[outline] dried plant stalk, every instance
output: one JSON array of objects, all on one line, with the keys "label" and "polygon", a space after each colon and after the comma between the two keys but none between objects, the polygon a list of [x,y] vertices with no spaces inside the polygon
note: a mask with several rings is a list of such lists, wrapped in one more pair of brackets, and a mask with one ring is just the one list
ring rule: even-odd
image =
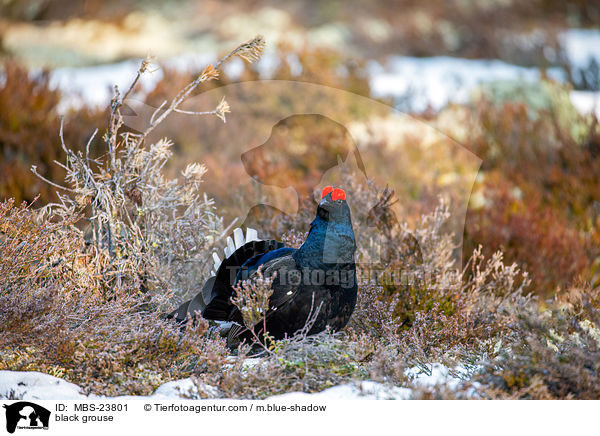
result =
[{"label": "dried plant stalk", "polygon": [[202,164],[192,163],[182,173],[182,180],[169,180],[163,176],[162,171],[171,155],[172,142],[166,139],[147,145],[144,139],[173,112],[189,113],[195,115],[215,115],[224,121],[230,108],[224,97],[214,110],[203,112],[189,112],[178,108],[199,84],[217,78],[221,66],[232,57],[239,56],[250,61],[257,59],[265,44],[261,36],[227,53],[215,66],[208,65],[200,75],[182,89],[170,102],[156,109],[149,124],[142,133],[121,132],[123,121],[121,110],[124,100],[133,93],[140,77],[150,69],[150,58],[143,61],[131,85],[122,96],[117,87],[111,103],[111,114],[104,140],[108,147],[108,154],[101,162],[90,158],[88,145],[84,154],[72,150],[64,142],[61,125],[61,143],[67,157],[62,165],[67,173],[64,186],[41,177],[33,166],[32,171],[48,183],[60,189],[60,202],[46,206],[41,213],[54,220],[80,215],[89,223],[88,238],[96,252],[106,252],[112,261],[103,276],[109,285],[121,288],[133,280],[141,282],[141,290],[168,288],[183,296],[198,286],[208,268],[209,251],[229,230],[218,215],[213,201],[200,191],[200,186],[206,169]]}]

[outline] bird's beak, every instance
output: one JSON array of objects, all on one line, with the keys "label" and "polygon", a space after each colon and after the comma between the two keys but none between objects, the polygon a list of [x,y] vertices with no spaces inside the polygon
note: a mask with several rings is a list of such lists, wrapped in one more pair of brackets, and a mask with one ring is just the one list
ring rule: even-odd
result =
[{"label": "bird's beak", "polygon": [[327,210],[329,209],[329,207],[333,205],[333,201],[330,198],[330,196],[325,196],[321,201],[319,205]]}]

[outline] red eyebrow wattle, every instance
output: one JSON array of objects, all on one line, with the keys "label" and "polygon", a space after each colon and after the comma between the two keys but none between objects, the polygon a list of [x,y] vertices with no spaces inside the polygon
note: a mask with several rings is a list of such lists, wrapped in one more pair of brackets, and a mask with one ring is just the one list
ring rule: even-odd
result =
[{"label": "red eyebrow wattle", "polygon": [[337,188],[333,190],[332,196],[332,200],[336,201],[339,200],[345,200],[346,198],[346,194],[344,190]]},{"label": "red eyebrow wattle", "polygon": [[332,186],[327,186],[323,188],[322,193],[322,198],[323,198],[327,195],[334,190]]}]

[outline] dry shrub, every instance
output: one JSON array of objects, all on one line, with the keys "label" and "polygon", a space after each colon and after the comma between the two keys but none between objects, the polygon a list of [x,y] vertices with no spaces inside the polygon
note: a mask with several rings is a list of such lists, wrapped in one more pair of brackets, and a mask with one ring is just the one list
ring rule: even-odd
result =
[{"label": "dry shrub", "polygon": [[[58,134],[60,121],[57,109],[61,96],[58,91],[50,89],[48,70],[36,75],[31,75],[27,69],[10,60],[4,63],[4,76],[0,83],[0,153],[3,157],[0,161],[0,171],[2,175],[0,182],[0,199],[14,198],[17,203],[24,201],[32,202],[37,197],[42,204],[56,200],[53,188],[33,175],[30,170],[31,165],[36,165],[40,173],[51,180],[62,180],[65,175],[64,169],[54,164],[54,160],[62,160],[63,154]],[[64,136],[66,141],[76,144],[83,144],[95,128],[101,125],[106,115],[103,111],[86,109],[68,115],[64,127]],[[98,154],[101,150],[97,141],[90,144],[92,151]]]},{"label": "dry shrub", "polygon": [[[466,222],[464,255],[468,256],[475,247],[482,245],[487,255],[502,249],[508,261],[516,261],[530,272],[537,293],[551,295],[557,287],[567,287],[580,277],[598,284],[598,259],[600,255],[596,243],[599,239],[597,206],[600,202],[600,162],[594,152],[598,133],[597,121],[574,114],[570,103],[564,101],[564,91],[551,83],[541,88],[541,96],[546,96],[547,106],[537,107],[519,100],[515,95],[499,104],[484,98],[476,104],[471,120],[472,132],[463,143],[483,159],[481,182],[475,186],[477,201],[472,203]],[[533,101],[545,100],[537,94],[529,98]]]},{"label": "dry shrub", "polygon": [[[277,341],[268,356],[260,358],[247,358],[248,348],[240,349],[235,359],[230,359],[230,363],[222,367],[217,371],[198,374],[194,378],[202,397],[258,399],[291,391],[316,392],[348,381],[369,377],[362,363],[372,347],[365,341],[349,341],[342,335],[323,332],[317,335],[299,340],[294,339]],[[209,394],[202,393],[206,384],[217,388]]]},{"label": "dry shrub", "polygon": [[469,246],[477,242],[486,244],[484,252],[489,256],[493,248],[502,249],[508,261],[516,261],[531,274],[537,290],[540,294],[551,295],[557,287],[567,286],[580,277],[590,265],[590,254],[589,244],[560,211],[544,205],[541,201],[531,196],[526,199],[513,195],[518,187],[511,188],[501,179],[495,183],[491,176],[482,189],[488,204],[484,207],[469,210],[467,229],[465,233]]},{"label": "dry shrub", "polygon": [[[181,174],[182,180],[166,178],[162,172],[172,154],[170,141],[164,138],[148,146],[147,139],[152,131],[172,113],[181,111],[180,106],[199,85],[217,78],[219,66],[235,55],[253,61],[260,55],[264,44],[262,37],[257,37],[225,55],[215,66],[209,65],[168,101],[156,109],[145,129],[138,133],[122,130],[124,118],[121,112],[123,104],[136,88],[139,78],[149,70],[149,59],[143,61],[130,87],[121,95],[118,90],[113,98],[108,126],[104,139],[108,153],[95,160],[90,153],[89,145],[97,132],[93,134],[83,151],[71,150],[65,143],[62,126],[60,132],[61,145],[67,157],[62,167],[66,172],[66,186],[44,179],[65,193],[59,195],[60,202],[47,205],[43,210],[50,220],[62,220],[81,213],[89,224],[89,241],[94,251],[105,253],[110,260],[102,276],[110,289],[126,287],[135,282],[143,292],[173,290],[178,296],[184,296],[199,285],[209,266],[207,262],[210,255],[209,251],[225,234],[221,219],[216,213],[213,200],[199,190],[206,168],[198,163],[188,164]],[[224,121],[225,113],[230,111],[226,102],[224,98],[212,111],[205,111],[201,115],[214,115]],[[33,173],[43,178],[33,166]]]},{"label": "dry shrub", "polygon": [[[361,275],[358,304],[348,328],[334,336],[324,334],[296,344],[297,349],[305,350],[306,357],[284,367],[280,363],[293,361],[284,342],[274,353],[253,366],[231,374],[223,390],[228,396],[259,397],[294,389],[312,392],[331,384],[314,382],[322,378],[318,365],[323,363],[331,367],[330,383],[338,383],[367,378],[397,385],[414,386],[406,370],[413,367],[428,374],[433,363],[440,362],[459,371],[456,375],[464,379],[461,383],[431,387],[415,387],[413,393],[416,398],[541,398],[598,398],[598,357],[600,310],[597,288],[580,288],[558,295],[549,309],[528,293],[532,288],[528,275],[515,264],[506,265],[500,251],[486,258],[478,247],[461,272],[452,260],[452,245],[439,242],[452,239],[443,233],[443,222],[448,216],[443,204],[432,214],[422,217],[414,234],[420,243],[423,262],[410,264],[404,273],[410,272],[409,279],[399,283],[384,278],[389,269],[383,271],[383,281],[364,280],[373,276]],[[345,359],[333,361],[321,358],[342,345]],[[321,354],[309,360],[308,355],[317,346]],[[279,382],[267,385],[270,376]],[[340,367],[352,370],[339,373]]]},{"label": "dry shrub", "polygon": [[516,315],[520,334],[514,337],[496,358],[486,364],[476,378],[487,386],[486,393],[493,398],[560,399],[600,399],[600,379],[599,375],[600,349],[600,310],[599,289],[575,287],[555,298],[548,308],[541,310],[534,308],[523,307]]},{"label": "dry shrub", "polygon": [[[212,204],[198,193],[202,166],[189,166],[180,182],[165,178],[161,172],[170,156],[169,142],[159,140],[149,147],[149,132],[123,132],[120,128],[120,105],[124,97],[115,96],[108,132],[107,160],[98,166],[84,148],[74,151],[62,144],[68,157],[66,194],[43,215],[7,202],[0,206],[0,258],[9,260],[0,266],[5,279],[0,296],[1,345],[0,362],[1,369],[38,370],[65,377],[92,392],[111,394],[148,394],[161,383],[193,374],[199,386],[216,388],[200,395],[257,399],[291,390],[316,391],[347,381],[368,378],[396,384],[411,385],[405,369],[415,367],[427,372],[435,361],[465,367],[469,378],[474,374],[490,397],[567,398],[598,398],[598,290],[591,288],[559,295],[548,309],[527,295],[530,280],[515,264],[505,265],[502,254],[488,247],[471,251],[465,270],[458,269],[453,253],[453,236],[444,231],[449,209],[444,204],[417,219],[412,231],[388,212],[394,197],[379,187],[347,181],[349,197],[370,208],[360,219],[372,222],[359,233],[359,256],[368,259],[370,239],[375,236],[387,246],[380,264],[360,264],[359,302],[347,330],[273,342],[264,358],[248,361],[249,349],[240,348],[236,357],[228,357],[224,343],[202,322],[181,330],[161,320],[161,309],[169,305],[173,290],[183,294],[201,277],[202,263],[222,232]],[[587,151],[571,155],[557,151],[563,146],[547,136],[548,121],[527,123],[524,109],[508,105],[482,123],[487,134],[475,136],[472,146],[480,146],[489,159],[485,171],[500,170],[517,178],[520,161],[531,177],[521,190],[527,193],[541,192],[532,206],[495,199],[500,211],[510,209],[509,227],[531,235],[518,244],[535,247],[528,252],[508,250],[507,257],[518,261],[554,246],[565,256],[573,254],[573,261],[551,264],[564,273],[583,256],[574,244],[580,239],[551,201],[547,182],[573,204],[572,217],[584,210],[578,222],[584,230],[591,199],[596,199],[594,162],[586,163]],[[314,201],[306,199],[307,205],[297,217],[274,216],[263,224],[277,235],[289,230],[286,240],[298,247],[314,214]],[[532,237],[539,225],[558,233],[558,239]],[[443,389],[419,394],[438,398],[458,396],[462,393]],[[498,228],[486,223],[481,238],[487,242]],[[82,215],[90,224],[83,233],[74,224]],[[538,220],[539,204],[551,208],[552,213]],[[509,140],[515,136],[526,138],[517,146]],[[583,182],[574,177],[580,162]],[[494,146],[508,153],[493,154]],[[544,148],[546,138],[554,146]]]},{"label": "dry shrub", "polygon": [[[254,60],[263,46],[262,38],[257,38],[228,53],[215,67],[210,66],[172,99],[166,109],[157,112],[146,130],[138,134],[122,131],[121,106],[149,65],[144,61],[130,88],[122,96],[117,92],[112,102],[107,132],[104,137],[108,153],[95,159],[89,149],[95,133],[81,150],[67,148],[62,124],[60,130],[60,146],[67,156],[63,169],[66,174],[64,186],[43,177],[34,166],[33,173],[60,190],[58,202],[49,204],[37,212],[23,206],[15,208],[11,200],[0,205],[0,256],[3,260],[2,271],[5,275],[0,295],[1,330],[0,365],[2,369],[39,370],[64,377],[83,386],[86,392],[109,394],[148,394],[165,381],[220,367],[226,354],[225,344],[203,322],[188,326],[185,331],[163,319],[163,310],[172,304],[174,290],[184,293],[192,277],[199,281],[203,261],[224,230],[209,198],[199,191],[204,167],[191,163],[183,173],[182,181],[166,179],[161,172],[170,156],[169,142],[165,140],[149,145],[145,141],[147,135],[170,113],[179,109],[179,105],[200,82],[213,79],[215,68],[234,55]],[[226,105],[222,104],[207,113],[223,117]]]},{"label": "dry shrub", "polygon": [[402,374],[401,368],[415,365],[425,367],[432,362],[441,360],[464,365],[493,354],[496,342],[511,334],[510,311],[522,304],[529,304],[525,292],[529,284],[526,273],[522,273],[515,264],[507,266],[503,263],[502,254],[498,253],[486,260],[479,250],[475,251],[463,271],[459,271],[452,259],[452,246],[427,242],[450,238],[439,233],[440,223],[447,215],[443,205],[432,214],[423,218],[416,233],[423,255],[424,261],[403,274],[411,273],[403,280],[363,283],[355,313],[350,323],[354,330],[372,336],[373,340],[378,341],[380,350],[374,354],[379,370],[384,374]]},{"label": "dry shrub", "polygon": [[107,167],[95,167],[87,156],[67,150],[67,181],[71,187],[67,187],[68,195],[61,196],[61,203],[48,204],[42,211],[52,219],[62,218],[81,211],[86,213],[88,240],[96,250],[106,252],[111,260],[109,268],[103,276],[109,288],[119,288],[129,281],[139,281],[144,290],[170,289],[181,295],[198,286],[203,274],[208,268],[209,251],[223,234],[222,220],[217,216],[212,200],[199,190],[205,169],[202,165],[196,163],[188,165],[181,175],[181,179],[168,179],[160,172],[171,155],[171,142],[163,139],[147,148],[129,138],[119,145],[119,149],[107,163]]},{"label": "dry shrub", "polygon": [[292,229],[282,234],[281,240],[286,246],[294,248],[299,248],[303,244],[306,239],[308,232],[302,232],[295,229]]},{"label": "dry shrub", "polygon": [[501,251],[486,258],[479,246],[460,273],[452,262],[437,263],[433,260],[446,257],[451,247],[427,243],[427,238],[433,241],[440,240],[438,221],[444,217],[443,209],[421,220],[415,233],[423,253],[423,264],[410,268],[414,273],[407,282],[394,285],[390,282],[361,283],[358,305],[351,321],[350,337],[355,334],[367,335],[372,348],[366,368],[371,378],[398,384],[407,384],[406,368],[416,367],[427,373],[433,362],[441,362],[452,368],[461,368],[461,378],[472,381],[461,383],[452,388],[442,386],[438,389],[416,388],[414,395],[420,398],[471,398],[475,389],[481,395],[493,398],[560,398],[597,399],[599,394],[598,357],[600,342],[600,291],[588,285],[573,287],[556,295],[548,307],[527,293],[532,289],[528,274],[521,271],[516,264],[505,265]]},{"label": "dry shrub", "polygon": [[[0,295],[3,331],[10,335],[27,332],[42,336],[52,334],[53,328],[60,329],[64,327],[64,318],[51,312],[53,299],[66,297],[59,291],[57,282],[64,279],[67,284],[71,279],[76,280],[85,264],[85,260],[79,255],[83,242],[80,233],[71,227],[72,222],[58,223],[38,223],[34,212],[23,204],[15,208],[13,199],[0,203],[0,247],[2,251],[0,270],[5,278]],[[64,303],[66,308],[74,303],[66,299]]]},{"label": "dry shrub", "polygon": [[[268,352],[261,358],[248,359],[251,349],[242,346],[235,357],[228,357],[223,341],[210,332],[202,322],[181,332],[159,318],[160,297],[145,293],[123,293],[106,299],[89,268],[102,269],[103,256],[82,256],[76,247],[81,247],[81,234],[73,233],[75,250],[67,249],[64,262],[50,264],[61,244],[45,244],[44,238],[31,236],[31,244],[40,239],[41,255],[27,250],[25,260],[13,255],[20,245],[17,230],[23,228],[35,236],[47,228],[47,223],[32,224],[33,211],[5,204],[4,211],[2,248],[15,259],[14,272],[4,270],[10,279],[1,301],[3,314],[8,314],[13,321],[3,318],[11,333],[3,338],[2,366],[9,369],[40,370],[64,377],[84,386],[89,391],[107,393],[149,393],[161,383],[193,374],[201,397],[261,398],[294,390],[314,392],[342,383],[365,379],[412,387],[407,367],[429,372],[434,361],[463,368],[463,378],[478,381],[477,392],[488,397],[567,398],[590,398],[597,394],[597,360],[600,315],[597,290],[582,288],[557,297],[550,310],[541,311],[536,299],[525,296],[529,279],[514,265],[504,265],[501,252],[486,260],[479,249],[461,272],[452,260],[452,244],[439,243],[451,238],[443,233],[443,221],[448,217],[445,205],[421,219],[415,236],[419,241],[423,261],[409,264],[410,280],[405,282],[361,280],[359,290],[359,301],[348,328],[335,334],[327,332],[311,337],[302,336],[269,343]],[[30,294],[39,305],[32,304],[31,297],[21,298],[10,289],[34,289],[23,278],[41,258],[44,263],[35,272],[56,268],[45,291]],[[456,387],[415,388],[414,395],[419,398],[469,398],[475,385],[465,382]],[[87,271],[72,270],[77,257]],[[287,237],[297,242],[303,236],[294,232]],[[31,336],[29,329],[38,327],[39,336]],[[60,336],[49,325],[62,326]],[[30,307],[44,308],[41,315]],[[33,275],[34,286],[40,280]]]},{"label": "dry shrub", "polygon": [[251,279],[242,281],[233,288],[235,292],[230,301],[240,310],[246,328],[251,329],[260,322],[264,322],[266,313],[269,309],[269,300],[273,292],[271,286],[276,276],[264,277],[260,267],[255,277]]},{"label": "dry shrub", "polygon": [[1,267],[4,279],[0,291],[0,326],[3,332],[0,342],[0,368],[14,370],[36,370],[62,377],[83,387],[86,392],[111,395],[124,394],[150,394],[159,384],[183,377],[225,357],[227,349],[219,338],[204,334],[207,327],[205,323],[190,328],[182,335],[178,328],[163,320],[158,307],[166,304],[170,294],[152,297],[124,287],[107,291],[101,278],[110,260],[105,252],[94,255],[85,252],[82,235],[69,220],[53,223],[43,219],[34,211],[24,206],[14,207],[12,201],[0,202],[0,256],[3,260]]},{"label": "dry shrub", "polygon": [[[357,307],[347,328],[335,334],[327,332],[311,337],[297,337],[271,343],[263,358],[247,360],[249,349],[239,349],[237,358],[219,372],[200,374],[196,378],[199,389],[208,384],[218,388],[211,395],[242,398],[259,398],[292,390],[314,392],[338,384],[363,379],[370,379],[406,386],[411,383],[405,369],[416,366],[427,372],[433,362],[443,362],[451,366],[462,365],[471,376],[481,363],[497,356],[502,344],[516,335],[514,317],[519,308],[533,305],[532,300],[524,295],[529,283],[527,277],[515,265],[505,266],[500,252],[486,261],[480,251],[476,251],[464,271],[457,269],[452,253],[451,237],[443,232],[443,223],[448,217],[447,207],[442,204],[430,215],[422,217],[414,238],[419,240],[422,253],[422,261],[407,264],[403,274],[411,273],[407,281],[398,283],[387,280],[374,281],[362,268]],[[448,389],[440,393],[422,392],[418,396],[454,397],[461,394]],[[287,238],[297,243],[300,236],[292,231]],[[393,272],[389,266],[382,275]]]}]

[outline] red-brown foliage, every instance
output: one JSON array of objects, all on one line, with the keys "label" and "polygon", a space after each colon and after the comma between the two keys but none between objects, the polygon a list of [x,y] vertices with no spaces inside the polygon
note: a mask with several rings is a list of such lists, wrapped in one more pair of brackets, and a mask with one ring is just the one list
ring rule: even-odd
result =
[{"label": "red-brown foliage", "polygon": [[[31,76],[27,69],[11,61],[4,63],[5,71],[5,79],[0,82],[0,165],[0,199],[13,198],[18,202],[31,201],[38,196],[42,204],[55,199],[54,188],[37,177],[31,172],[31,167],[35,164],[39,173],[51,180],[61,182],[65,175],[64,170],[53,162],[63,160],[64,156],[59,137],[60,119],[57,109],[61,97],[59,92],[50,88],[48,70],[36,76]],[[68,116],[64,128],[65,142],[77,148],[86,143],[94,128],[99,126],[104,113],[91,110],[82,110]],[[91,144],[92,150],[98,152],[97,141]]]}]

